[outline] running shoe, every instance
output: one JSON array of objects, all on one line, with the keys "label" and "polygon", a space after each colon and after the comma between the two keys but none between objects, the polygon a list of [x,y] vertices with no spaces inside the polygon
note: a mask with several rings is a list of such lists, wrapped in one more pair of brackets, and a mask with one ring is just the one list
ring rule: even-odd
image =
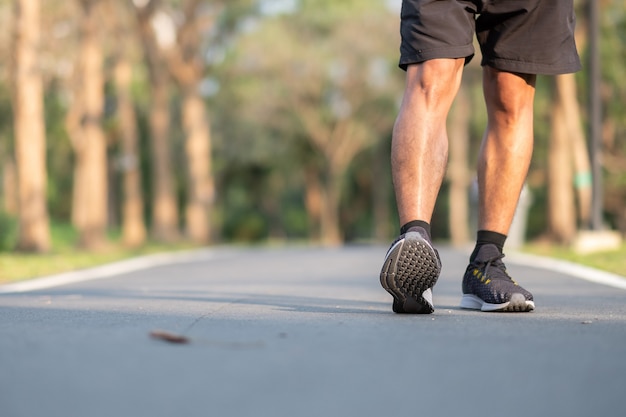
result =
[{"label": "running shoe", "polygon": [[517,284],[508,274],[502,260],[504,256],[493,243],[481,246],[474,261],[469,264],[463,278],[462,287],[463,295],[460,306],[461,308],[485,311],[514,312],[525,312],[532,311],[535,307],[532,294]]},{"label": "running shoe", "polygon": [[380,281],[383,288],[393,296],[392,310],[396,313],[403,314],[429,314],[434,312],[432,297],[432,288],[435,284],[441,271],[441,263],[438,253],[433,247],[425,230],[420,227],[412,227],[404,234],[400,235],[392,244],[386,255],[380,275]]}]

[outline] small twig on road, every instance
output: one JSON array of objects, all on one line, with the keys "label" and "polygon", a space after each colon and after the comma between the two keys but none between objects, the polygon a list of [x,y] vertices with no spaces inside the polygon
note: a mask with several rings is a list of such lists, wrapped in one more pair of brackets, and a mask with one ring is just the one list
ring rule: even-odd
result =
[{"label": "small twig on road", "polygon": [[[261,341],[241,342],[200,339],[194,339],[194,345],[207,346],[234,350],[251,349],[265,348],[265,343]],[[181,334],[178,334],[163,330],[154,330],[150,332],[150,337],[154,339],[167,342],[173,344],[190,344],[192,340],[188,337]]]},{"label": "small twig on road", "polygon": [[186,344],[190,343],[190,339],[187,337],[182,335],[176,334],[162,330],[154,330],[150,332],[150,337],[154,339],[165,341],[170,343],[179,344]]}]

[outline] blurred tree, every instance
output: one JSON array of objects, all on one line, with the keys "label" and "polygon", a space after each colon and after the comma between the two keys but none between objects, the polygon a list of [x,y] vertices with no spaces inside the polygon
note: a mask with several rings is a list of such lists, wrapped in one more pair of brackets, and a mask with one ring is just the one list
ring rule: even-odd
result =
[{"label": "blurred tree", "polygon": [[[201,67],[193,92],[210,105],[211,128],[215,133],[200,154],[214,153],[214,161],[206,160],[209,175],[215,174],[217,211],[208,206],[196,212],[214,216],[213,235],[223,234],[228,239],[261,239],[269,237],[321,238],[322,228],[325,241],[369,237],[366,230],[377,229],[376,237],[387,238],[385,230],[394,222],[387,156],[389,134],[401,90],[402,72],[397,69],[398,23],[397,9],[389,14],[384,0],[278,0],[215,0],[197,3],[180,0],[128,0],[105,3],[110,7],[132,4],[135,12],[121,18],[138,20],[144,62],[133,61],[133,96],[142,144],[137,150],[143,162],[145,209],[154,236],[166,240],[178,237],[179,206],[201,206],[190,170],[197,165],[185,156],[198,153],[182,146],[185,101],[183,83],[173,84],[172,61]],[[72,76],[72,62],[85,51],[85,36],[81,36],[84,2],[41,2],[43,27],[47,28],[37,58],[43,81],[47,137],[48,202],[51,220],[65,223],[71,214],[70,188],[75,185],[77,202],[84,174],[78,174],[83,158],[71,151],[89,125],[104,123],[115,138],[132,132],[132,127],[121,128],[111,111],[115,96],[115,70],[104,94],[96,98],[102,108],[85,107],[79,93],[87,91],[79,65]],[[601,0],[602,66],[604,202],[606,222],[626,233],[626,122],[623,103],[626,99],[626,9],[622,0]],[[536,149],[529,180],[534,195],[533,214],[529,219],[533,237],[547,230],[548,175],[548,163],[554,100],[558,97],[549,77],[538,80],[536,107]],[[13,138],[16,131],[10,97],[13,83],[8,76],[13,31],[0,31],[0,158],[4,205],[10,204],[12,165],[16,152]],[[462,207],[463,175],[459,175],[456,158],[465,159],[461,152],[451,156],[449,174],[435,216],[436,235],[453,237],[460,220],[446,221],[465,217],[455,211]],[[451,143],[469,133],[469,155],[475,155],[485,123],[479,84],[468,78],[467,68],[464,77],[469,99],[469,131],[450,118]],[[100,65],[115,64],[119,44],[130,46],[136,40],[130,35],[121,40],[111,33],[100,46]],[[582,105],[587,101],[586,70],[575,75],[576,85],[562,106],[573,104],[572,93]],[[576,168],[563,187],[573,188],[572,183],[584,170],[584,163],[573,163],[571,151],[581,148],[579,140],[569,137],[568,169]],[[12,0],[0,0],[0,28],[13,26]],[[585,59],[585,14],[580,9],[578,23],[579,48]],[[193,105],[205,125],[209,127],[206,109]],[[184,41],[184,23],[194,21],[188,32],[193,41]],[[582,127],[588,128],[587,112],[581,111]],[[106,73],[90,78],[102,86]],[[583,205],[579,205],[580,224],[585,225]],[[93,190],[103,187],[92,180],[86,181]],[[571,208],[577,199],[572,194],[566,199]],[[184,11],[193,9],[197,12],[190,20]],[[575,189],[580,203],[584,198],[580,189]],[[446,198],[446,189],[460,197]],[[108,187],[110,196],[119,192],[115,187]],[[69,108],[68,126],[62,123]],[[578,6],[587,4],[589,0],[576,0]],[[97,32],[109,29],[100,23]],[[175,49],[171,55],[163,45]],[[110,204],[125,200],[118,196]],[[102,24],[109,18],[100,14]]]},{"label": "blurred tree", "polygon": [[575,199],[576,194],[578,198],[578,217],[583,228],[588,228],[590,224],[591,208],[591,176],[589,154],[586,146],[577,96],[574,74],[566,74],[554,77],[554,99],[552,115],[552,132],[550,140],[550,148],[548,182],[549,202],[548,209],[548,220],[550,227],[551,238],[558,242],[568,244],[572,242],[578,229]]},{"label": "blurred tree", "polygon": [[[247,29],[250,33],[242,39],[237,49],[238,59],[235,69],[243,81],[237,86],[237,80],[230,81],[241,96],[240,118],[246,118],[267,129],[281,133],[268,141],[293,141],[294,156],[301,157],[299,167],[303,172],[307,208],[312,219],[319,215],[319,235],[324,244],[335,245],[344,241],[340,225],[340,207],[348,169],[355,156],[387,136],[393,123],[398,95],[397,79],[391,75],[391,69],[396,67],[394,50],[388,46],[397,43],[397,18],[389,13],[382,3],[375,1],[322,2],[302,1],[296,13],[284,17],[279,16],[252,23]],[[259,141],[258,136],[246,140]],[[298,139],[306,142],[297,144]],[[269,143],[272,148],[278,145]]]},{"label": "blurred tree", "polygon": [[626,108],[624,104],[626,100],[626,51],[626,6],[622,0],[602,0],[600,4],[600,56],[602,75],[601,89],[603,122],[602,131],[602,160],[604,176],[604,199],[605,221],[612,227],[618,228],[626,238]]},{"label": "blurred tree", "polygon": [[[167,183],[172,181],[167,178],[168,163],[165,159],[166,144],[159,138],[169,124],[169,116],[165,114],[166,81],[175,80],[181,92],[182,125],[185,135],[184,147],[187,172],[185,218],[186,236],[196,243],[208,243],[211,239],[211,225],[212,211],[215,198],[215,182],[212,167],[212,142],[210,125],[203,93],[203,84],[206,80],[208,66],[211,60],[210,55],[222,50],[239,21],[254,10],[256,2],[249,0],[202,2],[197,0],[171,1],[147,0],[136,2],[141,30],[155,96],[155,113],[152,118],[152,132],[158,154],[154,166],[165,168],[156,182],[162,185],[154,193],[164,196]],[[163,213],[173,213],[173,206],[167,203],[168,210]],[[165,202],[165,198],[161,197],[160,201]]]},{"label": "blurred tree", "polygon": [[[17,178],[12,140],[12,125],[11,97],[10,86],[14,83],[10,82],[11,52],[15,38],[14,30],[0,31],[0,168],[0,213],[3,212],[12,217],[17,215]],[[14,22],[13,1],[0,1],[0,27],[11,27]]]},{"label": "blurred tree", "polygon": [[117,118],[119,125],[118,133],[121,140],[121,147],[120,166],[123,173],[122,230],[123,243],[131,247],[139,246],[145,242],[146,236],[146,230],[144,218],[144,206],[140,167],[139,165],[140,157],[138,149],[138,132],[135,109],[131,92],[131,88],[133,73],[133,64],[130,57],[130,46],[128,41],[135,38],[134,22],[129,22],[128,17],[132,15],[125,3],[108,3],[109,8],[108,13],[114,20],[113,29],[117,46],[114,56],[114,80],[117,102]]},{"label": "blurred tree", "polygon": [[449,120],[450,129],[449,138],[449,161],[447,173],[447,179],[449,183],[449,226],[451,243],[456,246],[465,245],[470,240],[469,231],[469,190],[473,176],[468,167],[469,162],[468,157],[470,145],[470,131],[469,127],[471,111],[467,88],[463,86],[458,92]]},{"label": "blurred tree", "polygon": [[552,239],[560,243],[568,244],[573,241],[576,231],[576,221],[573,186],[574,181],[570,135],[564,99],[566,95],[562,93],[561,88],[562,84],[556,84],[552,115],[552,130],[549,147],[548,172],[548,220],[550,227],[550,235]]},{"label": "blurred tree", "polygon": [[42,78],[39,65],[40,29],[40,0],[14,0],[14,63],[13,67],[15,148],[17,170],[19,233],[17,246],[19,250],[41,252],[49,250],[50,244],[49,222],[46,201],[45,127],[44,122]]},{"label": "blurred tree", "polygon": [[176,44],[168,45],[165,51],[171,73],[182,90],[182,112],[183,126],[186,135],[185,146],[188,179],[187,188],[187,199],[185,215],[186,235],[195,243],[206,243],[210,241],[211,230],[209,221],[215,193],[214,180],[211,167],[211,134],[204,101],[200,93],[200,86],[205,74],[206,63],[202,55],[201,43],[204,35],[213,27],[219,5],[207,6],[200,10],[201,1],[197,0],[186,0],[182,6],[182,20],[176,34]]},{"label": "blurred tree", "polygon": [[158,9],[161,3],[157,0],[135,1],[139,31],[149,77],[150,102],[149,117],[149,138],[151,146],[152,190],[152,219],[151,234],[156,240],[168,242],[178,239],[179,235],[178,224],[178,208],[174,186],[174,180],[170,142],[171,116],[169,107],[170,99],[170,86],[171,82],[163,50],[164,46],[173,44],[175,35],[171,20]]},{"label": "blurred tree", "polygon": [[104,244],[106,239],[108,194],[107,142],[102,126],[104,98],[103,52],[99,37],[99,26],[102,18],[99,14],[100,0],[78,0],[80,8],[80,42],[76,65],[75,64],[71,107],[67,115],[67,129],[75,152],[74,185],[72,220],[79,234],[79,244],[84,247],[94,249]]}]

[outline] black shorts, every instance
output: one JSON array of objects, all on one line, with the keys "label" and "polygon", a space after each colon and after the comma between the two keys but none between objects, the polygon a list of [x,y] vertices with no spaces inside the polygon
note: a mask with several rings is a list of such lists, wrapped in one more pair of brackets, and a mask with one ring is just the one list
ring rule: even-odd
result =
[{"label": "black shorts", "polygon": [[575,18],[572,0],[403,0],[401,16],[401,50],[400,67],[406,70],[408,65],[436,58],[465,58],[467,64],[474,55],[473,39],[475,32],[482,54],[482,65],[486,65],[505,71],[532,74],[559,74],[579,71],[581,66],[574,39]]}]

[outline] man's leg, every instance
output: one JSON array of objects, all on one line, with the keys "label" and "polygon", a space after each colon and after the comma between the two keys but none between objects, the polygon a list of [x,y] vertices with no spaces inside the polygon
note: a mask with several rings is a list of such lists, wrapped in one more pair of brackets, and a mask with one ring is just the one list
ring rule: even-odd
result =
[{"label": "man's leg", "polygon": [[464,59],[437,59],[408,66],[406,89],[399,115],[394,128],[392,143],[392,172],[402,230],[400,236],[387,252],[380,276],[381,285],[394,297],[393,311],[397,313],[430,313],[434,311],[431,289],[437,280],[441,269],[441,264],[437,251],[432,247],[429,225],[437,196],[446,168],[448,145],[446,130],[446,117],[460,84]]},{"label": "man's leg", "polygon": [[516,74],[500,71],[490,67],[484,67],[483,74],[484,93],[488,116],[488,124],[481,148],[478,165],[479,203],[479,218],[478,229],[491,231],[507,236],[516,209],[518,200],[529,168],[533,149],[533,107],[536,75]]},{"label": "man's leg", "polygon": [[446,118],[461,81],[464,59],[436,59],[408,67],[405,93],[393,133],[392,144],[392,173],[400,223],[404,225],[412,221],[419,220],[429,223],[431,219],[440,186],[444,177],[448,153],[448,141],[446,129]]},{"label": "man's leg", "polygon": [[486,66],[483,71],[484,93],[488,116],[488,124],[481,148],[478,164],[479,204],[479,228],[476,246],[470,258],[470,262],[463,279],[463,298],[460,306],[465,308],[480,309],[484,311],[529,311],[535,308],[532,295],[514,282],[508,275],[502,259],[502,249],[515,213],[520,193],[526,178],[531,159],[533,146],[533,106],[536,76],[505,72]]}]

